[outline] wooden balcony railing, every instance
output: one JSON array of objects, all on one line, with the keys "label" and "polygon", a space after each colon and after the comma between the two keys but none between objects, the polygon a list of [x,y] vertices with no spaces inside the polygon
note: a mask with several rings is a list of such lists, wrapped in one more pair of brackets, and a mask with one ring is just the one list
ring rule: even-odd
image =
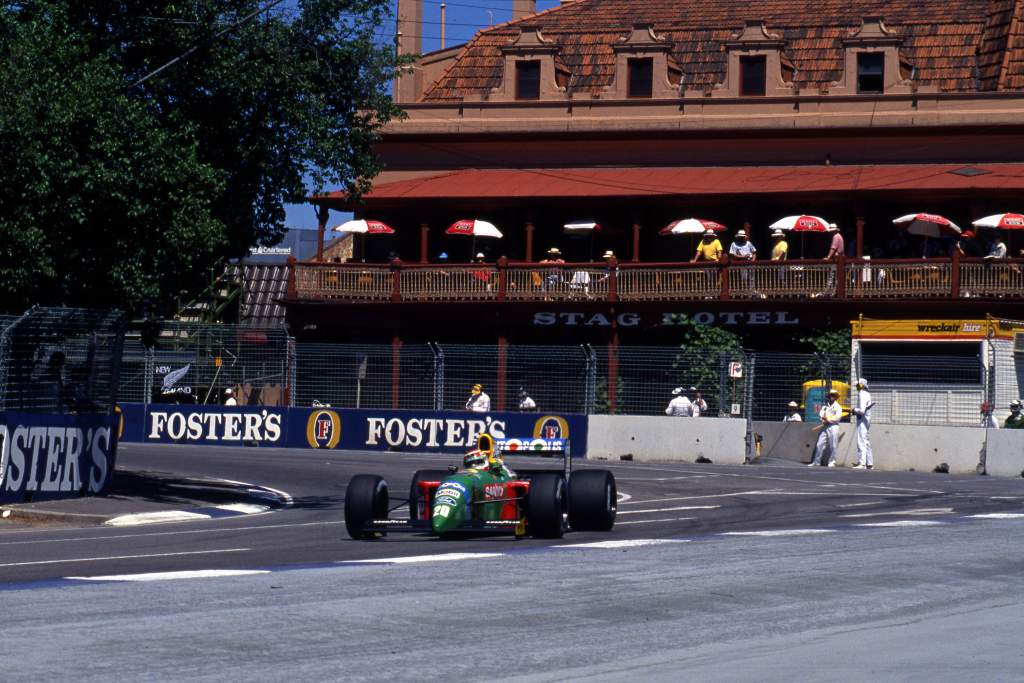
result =
[{"label": "wooden balcony railing", "polygon": [[859,260],[842,258],[837,261],[738,262],[709,264],[675,263],[556,264],[512,263],[503,260],[492,264],[444,265],[403,264],[375,265],[347,263],[292,262],[293,274],[289,287],[290,299],[333,300],[356,303],[393,302],[486,302],[602,301],[615,302],[722,300],[903,299],[1024,298],[1024,259],[973,259]]}]

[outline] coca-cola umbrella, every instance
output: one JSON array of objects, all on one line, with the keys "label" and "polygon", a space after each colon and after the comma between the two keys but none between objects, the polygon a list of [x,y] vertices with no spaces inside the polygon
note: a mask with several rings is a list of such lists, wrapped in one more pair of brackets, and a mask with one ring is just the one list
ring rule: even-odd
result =
[{"label": "coca-cola umbrella", "polygon": [[462,219],[454,223],[446,230],[446,234],[451,235],[457,235],[470,236],[472,240],[470,253],[475,253],[475,241],[477,237],[492,238],[502,238],[503,236],[496,226],[489,222],[477,219]]},{"label": "coca-cola umbrella", "polygon": [[972,222],[972,225],[978,228],[997,229],[1001,229],[1014,231],[1019,230],[1024,230],[1024,215],[1017,213],[1002,213],[987,216]]},{"label": "coca-cola umbrella", "polygon": [[[332,228],[333,232],[358,234],[367,235],[391,235],[395,234],[395,230],[386,224],[380,221],[361,219],[352,219]],[[361,252],[361,260],[365,263],[365,241],[363,241]]]},{"label": "coca-cola umbrella", "polygon": [[811,232],[820,233],[827,232],[830,225],[828,221],[821,217],[813,215],[801,214],[799,215],[792,215],[781,218],[769,226],[770,229],[797,232],[801,233],[801,242],[800,249],[802,259],[804,255],[804,238],[803,233]]},{"label": "coca-cola umbrella", "polygon": [[906,214],[893,220],[893,224],[905,227],[908,233],[920,235],[931,238],[944,237],[955,237],[961,235],[961,229],[950,220],[940,215],[924,213]]},{"label": "coca-cola umbrella", "polygon": [[693,248],[693,237],[702,235],[708,230],[719,232],[726,230],[726,226],[711,220],[696,218],[686,218],[673,221],[659,231],[659,235],[686,235],[691,237],[690,242],[691,252]]}]

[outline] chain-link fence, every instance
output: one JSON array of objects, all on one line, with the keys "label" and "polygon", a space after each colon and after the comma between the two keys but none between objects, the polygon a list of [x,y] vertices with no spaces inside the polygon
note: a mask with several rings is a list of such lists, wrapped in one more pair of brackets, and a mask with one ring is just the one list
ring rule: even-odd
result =
[{"label": "chain-link fence", "polygon": [[152,348],[133,338],[124,345],[120,400],[222,403],[225,389],[234,388],[239,404],[312,405],[317,402],[339,407],[386,409],[463,410],[473,385],[481,384],[491,400],[491,410],[518,410],[524,395],[531,398],[538,411],[636,415],[664,415],[676,392],[707,401],[705,415],[781,421],[794,401],[805,420],[814,420],[830,389],[838,389],[847,414],[857,405],[856,378],[867,378],[872,395],[874,423],[978,425],[981,404],[987,401],[1005,407],[1024,385],[1024,375],[1011,341],[984,353],[982,344],[942,347],[946,351],[921,354],[922,346],[862,345],[856,356],[770,352],[697,350],[672,347],[562,345],[356,344],[296,343],[281,329],[264,330],[176,323],[160,327]]},{"label": "chain-link fence", "polygon": [[121,312],[82,309],[33,307],[22,316],[4,319],[0,340],[0,409],[46,412],[107,413],[112,409],[117,396],[125,319]]}]

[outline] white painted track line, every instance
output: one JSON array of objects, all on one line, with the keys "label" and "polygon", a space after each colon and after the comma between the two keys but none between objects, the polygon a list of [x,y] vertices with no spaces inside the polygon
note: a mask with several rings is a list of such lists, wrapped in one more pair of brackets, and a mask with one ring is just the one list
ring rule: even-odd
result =
[{"label": "white painted track line", "polygon": [[857,527],[877,528],[898,527],[913,527],[936,526],[945,525],[945,522],[926,520],[902,520],[898,521],[856,524]]},{"label": "white painted track line", "polygon": [[105,521],[103,526],[111,526],[115,527],[177,522],[193,521],[210,519],[209,515],[180,510],[175,511],[163,511],[122,515]]},{"label": "white painted track line", "polygon": [[165,557],[189,556],[211,554],[242,552],[250,551],[250,548],[235,548],[231,549],[196,551],[189,551],[166,553],[115,556],[82,558],[75,558],[0,564],[0,567],[12,567],[70,563],[85,562],[94,562]]},{"label": "white painted track line", "polygon": [[738,532],[724,532],[719,535],[726,536],[782,537],[789,536],[797,536],[814,535],[834,533],[834,530],[828,529],[784,529],[782,530],[748,531]]},{"label": "white painted track line", "polygon": [[336,564],[411,564],[435,562],[467,560],[470,559],[485,559],[490,558],[503,557],[506,553],[448,553],[443,554],[373,559],[340,561]]},{"label": "white painted track line", "polygon": [[949,507],[943,508],[932,508],[912,509],[900,511],[885,511],[862,513],[855,513],[839,515],[842,518],[860,518],[880,516],[923,516],[944,515],[953,514],[953,508]]},{"label": "white painted track line", "polygon": [[195,570],[187,571],[149,573],[118,575],[96,576],[70,576],[65,578],[69,580],[92,581],[143,582],[203,578],[213,578],[256,575],[272,573],[268,570]]},{"label": "white painted track line", "polygon": [[646,520],[635,520],[620,522],[616,522],[616,526],[626,525],[641,524],[675,521],[683,521],[697,519],[694,517],[679,517],[677,518],[665,518]]},{"label": "white painted track line", "polygon": [[653,513],[671,511],[695,510],[710,509],[716,509],[722,507],[719,505],[710,505],[706,506],[687,506],[636,510],[618,511],[616,515]]},{"label": "white painted track line", "polygon": [[1024,518],[1024,513],[987,513],[983,514],[979,514],[969,515],[968,518],[979,519],[1019,519]]},{"label": "white painted track line", "polygon": [[565,549],[618,549],[677,543],[690,542],[689,540],[681,539],[677,540],[673,539],[634,539],[630,540],[616,540],[553,546],[554,548]]}]

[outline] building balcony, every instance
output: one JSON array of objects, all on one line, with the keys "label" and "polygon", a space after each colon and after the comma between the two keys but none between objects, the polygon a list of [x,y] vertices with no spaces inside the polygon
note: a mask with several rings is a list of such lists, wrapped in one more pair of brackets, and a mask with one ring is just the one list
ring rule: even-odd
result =
[{"label": "building balcony", "polygon": [[387,265],[351,263],[293,262],[289,284],[289,300],[351,304],[394,303],[423,303],[658,302],[770,300],[791,301],[823,299],[852,301],[883,300],[992,300],[1024,297],[1024,259],[977,259],[955,258],[880,260],[842,258],[836,261],[800,260],[782,262],[660,263],[572,263],[560,264],[509,262],[470,264],[407,264],[397,261]]}]

